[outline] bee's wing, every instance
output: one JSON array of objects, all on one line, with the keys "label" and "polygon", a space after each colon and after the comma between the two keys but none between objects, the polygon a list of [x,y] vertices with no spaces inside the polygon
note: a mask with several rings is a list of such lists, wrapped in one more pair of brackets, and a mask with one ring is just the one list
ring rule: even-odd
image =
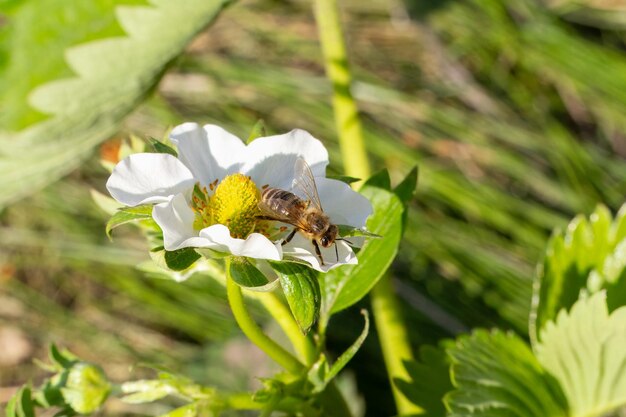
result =
[{"label": "bee's wing", "polygon": [[277,207],[271,208],[263,201],[259,201],[258,206],[262,218],[269,220],[279,221],[284,223],[289,224],[301,229],[307,226],[301,223],[302,215],[301,209],[292,203],[284,200],[278,200],[273,202]]},{"label": "bee's wing", "polygon": [[294,167],[294,179],[292,185],[293,190],[296,194],[300,194],[311,202],[314,206],[322,211],[322,207],[313,175],[309,166],[303,158],[299,157],[296,161]]}]

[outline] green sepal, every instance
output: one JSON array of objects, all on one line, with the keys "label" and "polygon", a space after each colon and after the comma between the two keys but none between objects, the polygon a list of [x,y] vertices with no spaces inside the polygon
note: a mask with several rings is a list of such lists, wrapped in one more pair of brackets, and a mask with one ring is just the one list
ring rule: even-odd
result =
[{"label": "green sepal", "polygon": [[384,169],[372,175],[364,184],[363,187],[369,186],[372,187],[376,187],[381,188],[387,190],[391,190],[391,180],[387,169]]},{"label": "green sepal", "polygon": [[81,362],[73,365],[69,372],[65,386],[61,390],[63,398],[68,405],[75,411],[80,414],[90,414],[96,411],[104,402],[108,396],[111,389],[111,385],[100,367],[89,363]]},{"label": "green sepal", "polygon": [[154,138],[150,137],[151,138],[148,138],[149,143],[157,154],[158,153],[168,154],[173,156],[178,157],[178,154],[176,150],[170,146]]},{"label": "green sepal", "polygon": [[417,166],[414,166],[411,170],[405,177],[393,190],[393,191],[398,197],[404,205],[407,205],[412,199],[414,197],[417,190],[418,178],[419,171]]},{"label": "green sepal", "polygon": [[349,237],[357,237],[378,238],[382,238],[382,236],[371,232],[363,228],[357,228],[347,225],[338,225],[339,230],[339,234],[342,238]]},{"label": "green sepal", "polygon": [[284,294],[292,313],[302,332],[306,334],[317,319],[319,314],[321,302],[321,293],[318,279],[318,275],[313,269],[300,264],[288,262],[278,262],[270,261],[269,263],[278,275]]},{"label": "green sepal", "polygon": [[343,182],[347,184],[351,184],[355,182],[361,181],[361,179],[359,178],[349,176],[341,175],[327,175],[326,178],[331,179],[337,180]]},{"label": "green sepal", "polygon": [[179,272],[188,269],[202,256],[192,248],[183,248],[173,251],[166,251],[163,247],[159,247],[152,250],[151,257],[153,253],[155,253],[161,256],[167,268],[173,271]]},{"label": "green sepal", "polygon": [[249,136],[246,141],[246,144],[249,144],[257,138],[266,136],[266,132],[265,123],[263,119],[259,119],[255,124],[252,129]]},{"label": "green sepal", "polygon": [[35,417],[34,408],[34,404],[31,395],[31,389],[29,385],[25,385],[17,391],[17,393],[13,395],[7,404],[5,412],[6,417]]},{"label": "green sepal", "polygon": [[[198,411],[199,405],[196,401],[195,403],[188,404],[177,408],[167,413],[160,415],[160,417],[194,417],[198,415]],[[208,417],[209,417],[213,414],[209,414]]]},{"label": "green sepal", "polygon": [[245,257],[232,256],[230,264],[230,276],[236,284],[244,288],[255,291],[267,291],[273,289],[278,284],[277,280],[270,282],[262,272]]},{"label": "green sepal", "polygon": [[125,207],[118,210],[108,221],[105,229],[107,236],[111,240],[111,231],[115,228],[128,223],[146,220],[150,220],[152,217],[152,205],[139,205],[141,206],[129,207]]},{"label": "green sepal", "polygon": [[79,361],[79,358],[67,350],[66,349],[60,350],[58,348],[55,344],[50,344],[48,352],[49,358],[53,364],[54,370],[59,371],[70,368]]}]

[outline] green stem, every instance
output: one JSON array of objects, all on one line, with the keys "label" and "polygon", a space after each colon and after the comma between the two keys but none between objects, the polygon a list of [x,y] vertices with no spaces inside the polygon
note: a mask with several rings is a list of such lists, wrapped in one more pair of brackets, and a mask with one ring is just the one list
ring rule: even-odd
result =
[{"label": "green stem", "polygon": [[262,303],[264,307],[276,321],[290,340],[296,351],[301,361],[305,363],[309,368],[317,359],[318,353],[314,345],[309,337],[303,335],[289,308],[281,301],[275,293],[271,292],[259,292],[252,295]]},{"label": "green stem", "polygon": [[233,281],[230,272],[230,259],[226,257],[226,279],[227,295],[231,309],[236,321],[243,332],[250,340],[276,362],[292,374],[299,374],[305,370],[304,366],[293,356],[283,348],[263,333],[263,332],[249,314],[244,303],[241,287]]},{"label": "green stem", "polygon": [[408,400],[402,392],[398,390],[393,380],[395,378],[410,379],[402,361],[414,360],[408,336],[398,301],[393,290],[391,276],[387,274],[380,280],[372,290],[370,294],[378,336],[398,413],[402,415],[415,414],[423,410]]},{"label": "green stem", "polygon": [[333,86],[333,105],[335,116],[336,126],[339,133],[339,145],[343,155],[351,155],[347,158],[343,158],[344,167],[347,174],[358,178],[365,179],[371,174],[365,145],[363,140],[362,129],[358,113],[358,109],[351,93],[352,78],[349,67],[346,52],[336,0],[316,0],[316,17],[319,35],[327,74]]},{"label": "green stem", "polygon": [[[341,151],[346,175],[366,179],[371,173],[357,107],[350,90],[352,79],[348,63],[338,10],[337,0],[316,0],[316,16],[320,40],[324,57],[327,74],[333,86],[333,104]],[[408,401],[393,383],[393,378],[407,376],[402,360],[412,360],[413,356],[398,302],[393,291],[390,276],[384,276],[371,292],[372,307],[381,346],[397,409],[398,414],[410,414],[420,412],[420,408]]]}]

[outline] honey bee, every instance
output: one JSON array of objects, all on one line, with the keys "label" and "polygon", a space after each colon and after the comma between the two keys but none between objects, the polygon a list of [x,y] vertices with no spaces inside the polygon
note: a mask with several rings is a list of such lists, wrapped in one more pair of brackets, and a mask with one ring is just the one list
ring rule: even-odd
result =
[{"label": "honey bee", "polygon": [[321,264],[325,264],[319,247],[328,248],[335,243],[336,256],[338,261],[337,240],[345,240],[338,237],[339,227],[331,222],[329,216],[325,214],[321,204],[312,171],[306,161],[302,158],[298,158],[294,166],[295,174],[293,184],[293,190],[303,196],[301,197],[292,192],[281,189],[269,187],[263,190],[258,206],[261,214],[256,218],[281,222],[295,226],[282,243],[283,245],[291,241],[297,231],[307,238],[311,240]]}]

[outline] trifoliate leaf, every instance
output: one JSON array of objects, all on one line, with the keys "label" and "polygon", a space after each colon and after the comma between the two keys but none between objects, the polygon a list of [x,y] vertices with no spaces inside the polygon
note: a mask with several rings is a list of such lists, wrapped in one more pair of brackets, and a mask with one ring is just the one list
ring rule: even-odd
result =
[{"label": "trifoliate leaf", "polygon": [[566,400],[554,378],[544,371],[526,343],[512,333],[490,332],[479,330],[468,336],[462,336],[448,352],[452,362],[452,382],[456,389],[448,394],[444,400],[448,408],[450,417],[568,417]]},{"label": "trifoliate leaf", "polygon": [[[49,116],[15,133],[0,132],[0,207],[31,193],[76,168],[90,153],[93,147],[116,132],[123,118],[135,108],[161,77],[167,64],[182,52],[189,41],[212,20],[229,0],[150,0],[148,6],[119,6],[114,10],[117,21],[126,35],[100,39],[62,50],[54,49],[55,62],[65,57],[68,66],[76,76],[47,83],[28,94],[30,104],[38,111]],[[83,3],[49,0],[44,3],[33,1],[30,11],[37,14],[30,26],[24,24],[23,31],[39,26],[39,20],[49,21],[48,17],[64,22],[62,26],[68,34],[76,30],[75,25],[65,23],[66,16],[72,16]],[[91,29],[82,37],[92,40],[102,17],[96,7],[81,27]],[[29,67],[37,67],[33,62],[47,63],[48,59],[28,59],[24,54],[12,56],[12,61],[27,62]],[[43,50],[34,39],[31,44],[22,45],[13,52]],[[28,80],[28,68],[17,73],[21,79]],[[67,76],[67,72],[59,71],[57,76]],[[97,5],[111,2],[97,1]]]},{"label": "trifoliate leaf", "polygon": [[318,274],[312,269],[306,266],[290,262],[270,262],[270,264],[279,277],[280,283],[289,306],[302,332],[306,334],[317,319],[320,311],[321,298]]},{"label": "trifoliate leaf", "polygon": [[557,232],[549,241],[542,267],[536,278],[531,316],[530,335],[535,345],[543,327],[547,321],[554,320],[558,312],[563,308],[568,309],[577,301],[582,293],[595,292],[606,289],[613,309],[623,305],[626,300],[620,290],[626,286],[624,271],[626,251],[621,243],[626,237],[626,205],[622,208],[613,221],[607,208],[599,205],[589,219],[579,216],[570,223],[565,233]]},{"label": "trifoliate leaf", "polygon": [[399,198],[391,192],[378,187],[365,185],[360,192],[371,201],[374,210],[367,223],[367,230],[383,237],[368,240],[358,254],[358,264],[345,266],[331,270],[320,278],[323,298],[322,315],[322,320],[327,321],[331,314],[342,310],[354,304],[367,294],[383,275],[396,255],[402,232],[402,215],[404,208]]},{"label": "trifoliate leaf", "polygon": [[570,312],[561,311],[554,322],[550,321],[542,328],[540,342],[536,347],[537,358],[546,370],[555,377],[560,384],[567,399],[572,417],[601,416],[626,404],[626,327],[626,307],[621,307],[609,315],[604,292],[599,292],[588,298],[583,298],[574,304]]}]

